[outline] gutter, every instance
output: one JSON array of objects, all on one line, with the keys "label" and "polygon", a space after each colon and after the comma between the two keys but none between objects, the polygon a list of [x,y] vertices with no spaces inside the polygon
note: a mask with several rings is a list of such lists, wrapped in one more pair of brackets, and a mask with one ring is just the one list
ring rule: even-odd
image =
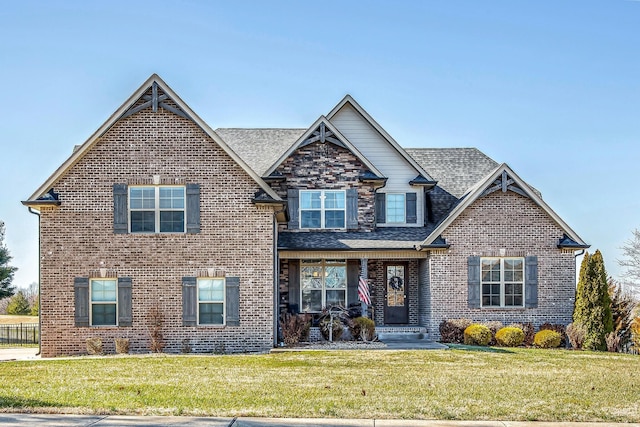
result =
[{"label": "gutter", "polygon": [[38,281],[38,325],[39,329],[38,338],[38,351],[35,356],[40,356],[42,350],[41,343],[42,330],[41,311],[42,308],[41,303],[41,293],[40,289],[41,283],[41,272],[40,268],[41,260],[41,253],[40,230],[40,214],[31,207],[28,207],[29,212],[37,216],[38,218]]}]

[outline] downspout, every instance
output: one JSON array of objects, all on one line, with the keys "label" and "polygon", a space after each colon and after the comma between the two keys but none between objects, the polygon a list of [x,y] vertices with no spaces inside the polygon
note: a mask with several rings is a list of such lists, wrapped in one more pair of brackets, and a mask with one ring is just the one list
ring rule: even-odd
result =
[{"label": "downspout", "polygon": [[280,298],[279,291],[279,257],[277,249],[278,233],[278,222],[276,217],[279,211],[274,211],[273,216],[273,265],[274,263],[273,272],[273,284],[274,288],[273,307],[273,348],[277,347],[279,343],[278,341],[279,313],[279,302]]},{"label": "downspout", "polygon": [[38,330],[38,351],[36,354],[38,357],[41,353],[41,337],[42,333],[41,310],[41,294],[40,290],[41,282],[41,268],[40,270],[41,258],[40,225],[40,214],[31,207],[28,207],[29,212],[37,216],[38,218]]}]

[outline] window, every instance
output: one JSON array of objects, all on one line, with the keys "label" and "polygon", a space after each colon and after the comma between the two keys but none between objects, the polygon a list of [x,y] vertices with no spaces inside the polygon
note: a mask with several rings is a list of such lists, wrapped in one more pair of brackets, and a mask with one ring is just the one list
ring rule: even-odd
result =
[{"label": "window", "polygon": [[92,279],[90,282],[90,317],[92,326],[117,326],[117,279]]},{"label": "window", "polygon": [[524,307],[524,258],[481,258],[481,282],[482,296],[481,294],[482,307]]},{"label": "window", "polygon": [[405,209],[406,205],[404,193],[396,194],[390,193],[386,193],[386,223],[405,223]]},{"label": "window", "polygon": [[129,188],[130,233],[185,233],[185,187],[179,186],[135,186]]},{"label": "window", "polygon": [[346,308],[347,301],[346,297],[347,285],[346,261],[342,260],[301,260],[301,275],[300,279],[301,287],[301,311],[306,312],[319,312],[325,307],[339,305]]},{"label": "window", "polygon": [[311,190],[300,191],[300,216],[301,228],[345,228],[345,191]]},{"label": "window", "polygon": [[225,278],[197,278],[198,307],[198,325],[224,325],[225,313],[224,301],[225,301]]}]

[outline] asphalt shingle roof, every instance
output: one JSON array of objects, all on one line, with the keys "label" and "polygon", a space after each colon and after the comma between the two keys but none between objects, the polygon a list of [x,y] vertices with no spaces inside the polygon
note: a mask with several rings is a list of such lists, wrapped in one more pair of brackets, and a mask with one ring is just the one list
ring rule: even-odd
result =
[{"label": "asphalt shingle roof", "polygon": [[494,170],[499,164],[475,148],[410,148],[405,150],[411,156],[438,182],[438,186],[452,195],[458,198],[462,197],[470,188]]},{"label": "asphalt shingle roof", "polygon": [[244,129],[240,128],[221,128],[214,130],[231,148],[238,155],[259,175],[263,176],[267,171],[302,135],[307,129],[287,129],[265,128]]},{"label": "asphalt shingle roof", "polygon": [[422,243],[434,228],[435,224],[425,227],[382,227],[370,232],[280,232],[278,238],[278,249],[283,250],[350,250],[383,249],[395,250],[402,249],[413,249]]}]

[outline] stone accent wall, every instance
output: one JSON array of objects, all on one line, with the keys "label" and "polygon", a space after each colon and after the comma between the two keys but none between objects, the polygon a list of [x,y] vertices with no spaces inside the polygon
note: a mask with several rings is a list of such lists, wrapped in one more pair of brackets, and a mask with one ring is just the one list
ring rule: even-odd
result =
[{"label": "stone accent wall", "polygon": [[[468,318],[478,322],[496,320],[507,324],[513,322],[531,322],[538,326],[545,322],[567,324],[571,322],[575,296],[575,278],[576,268],[573,253],[564,253],[555,246],[563,233],[561,228],[551,219],[547,213],[530,199],[511,192],[495,192],[477,200],[448,227],[443,236],[451,246],[449,250],[431,255],[430,270],[431,302],[431,321],[429,327],[430,338],[439,339],[439,324],[443,319]],[[467,258],[472,255],[483,256],[497,256],[503,248],[506,256],[525,256],[534,255],[538,257],[538,307],[517,309],[469,308],[467,301]]]},{"label": "stone accent wall", "polygon": [[[160,108],[155,114],[149,108],[117,122],[78,163],[73,166],[54,186],[62,203],[59,208],[43,210],[41,220],[41,273],[42,356],[47,357],[82,354],[86,352],[85,339],[92,337],[102,337],[106,353],[114,352],[114,337],[130,338],[132,352],[149,352],[148,313],[156,305],[163,314],[163,333],[167,352],[180,352],[185,341],[196,352],[230,352],[265,351],[273,347],[273,210],[255,207],[250,201],[259,187],[248,174],[194,123]],[[200,183],[201,232],[197,234],[114,234],[112,184],[144,181],[157,174],[164,182]],[[209,269],[240,278],[240,327],[187,327],[182,325],[182,297],[181,278]],[[133,325],[129,327],[74,327],[74,277],[86,277],[103,267],[119,277],[132,277],[132,299]]]},{"label": "stone accent wall", "polygon": [[[372,184],[359,182],[359,176],[369,169],[352,153],[348,150],[330,143],[316,142],[295,150],[275,171],[287,178],[283,181],[270,183],[275,192],[286,201],[288,189],[309,189],[344,190],[350,188],[358,188],[358,222],[360,231],[372,231],[375,227],[375,190]],[[285,223],[282,227],[286,227]]]}]

